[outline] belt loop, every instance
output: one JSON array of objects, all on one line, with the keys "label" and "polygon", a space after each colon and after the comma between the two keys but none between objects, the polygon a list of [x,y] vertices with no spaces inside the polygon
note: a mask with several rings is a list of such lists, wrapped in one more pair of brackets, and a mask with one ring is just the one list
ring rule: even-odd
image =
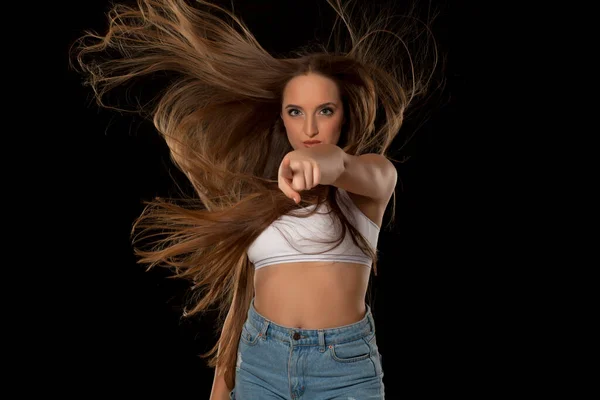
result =
[{"label": "belt loop", "polygon": [[372,332],[375,333],[375,324],[373,316],[371,310],[370,306],[367,304],[366,303],[367,310],[368,320],[371,326]]},{"label": "belt loop", "polygon": [[324,330],[322,329],[318,329],[319,346],[319,350],[320,352],[324,352],[325,350],[325,345]]},{"label": "belt loop", "polygon": [[269,320],[264,319],[266,320],[263,321],[263,325],[260,331],[259,336],[261,336],[263,340],[266,340],[266,334],[269,324]]}]

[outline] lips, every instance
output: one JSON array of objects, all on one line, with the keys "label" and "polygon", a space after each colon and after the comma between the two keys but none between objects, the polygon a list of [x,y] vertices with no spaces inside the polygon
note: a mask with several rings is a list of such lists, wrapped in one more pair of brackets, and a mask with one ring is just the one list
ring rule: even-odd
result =
[{"label": "lips", "polygon": [[309,145],[307,144],[317,144],[322,142],[320,141],[306,141],[302,143]]}]

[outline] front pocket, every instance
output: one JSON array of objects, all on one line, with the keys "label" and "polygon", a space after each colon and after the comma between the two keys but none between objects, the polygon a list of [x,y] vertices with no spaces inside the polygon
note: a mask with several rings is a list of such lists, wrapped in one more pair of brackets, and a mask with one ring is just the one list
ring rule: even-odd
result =
[{"label": "front pocket", "polygon": [[334,344],[329,346],[331,357],[338,362],[349,363],[364,360],[369,358],[371,353],[371,348],[367,342],[362,338],[350,342]]},{"label": "front pocket", "polygon": [[246,344],[250,346],[253,346],[258,343],[258,339],[260,338],[260,332],[253,324],[248,321],[246,321],[243,326],[240,339]]}]

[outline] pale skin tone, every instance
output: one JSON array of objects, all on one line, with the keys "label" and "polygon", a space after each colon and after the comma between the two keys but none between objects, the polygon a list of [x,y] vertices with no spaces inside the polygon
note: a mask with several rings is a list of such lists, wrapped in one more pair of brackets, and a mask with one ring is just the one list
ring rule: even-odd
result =
[{"label": "pale skin tone", "polygon": [[281,116],[284,124],[289,142],[295,150],[304,148],[303,142],[307,140],[318,140],[324,143],[337,144],[341,134],[341,128],[344,117],[344,112],[337,86],[334,81],[316,74],[298,76],[289,81],[284,92]]},{"label": "pale skin tone", "polygon": [[[364,301],[370,274],[370,267],[361,264],[341,262],[293,262],[268,266],[258,269],[255,274],[255,307],[262,315],[280,325],[292,328],[311,329],[326,329],[353,323],[363,319],[366,309]],[[290,162],[282,161],[280,168],[280,188],[290,199],[300,195],[302,190],[307,190],[318,184],[331,184],[341,171],[330,171],[325,167],[332,157],[336,161],[332,164],[338,165],[336,147],[340,137],[345,115],[337,84],[333,80],[317,74],[297,76],[288,82],[283,94],[281,117],[295,155]],[[380,226],[383,214],[379,215],[379,209],[364,207],[365,214]],[[307,150],[304,144],[304,140],[319,140],[325,145],[322,152],[315,151],[320,145]]]},{"label": "pale skin tone", "polygon": [[[267,266],[259,269],[254,274],[255,307],[258,312],[269,320],[286,327],[304,329],[326,329],[351,324],[362,319],[366,313],[365,296],[371,271],[369,266],[354,263],[338,262],[294,262]],[[279,172],[280,189],[291,199],[300,199],[302,190],[308,190],[319,184],[331,184],[341,172],[336,166],[340,165],[342,150],[337,146],[345,116],[337,85],[331,79],[315,74],[297,76],[289,81],[284,91],[281,114],[289,142],[294,150],[287,161],[282,161]],[[364,197],[348,193],[357,206],[367,217],[381,227],[385,206],[373,202]],[[234,388],[227,388],[223,378],[215,375],[210,400],[229,399],[228,393]],[[318,145],[309,153],[304,145],[304,140],[320,140],[324,146]]]},{"label": "pale skin tone", "polygon": [[[297,202],[301,199],[300,191],[310,189],[319,184],[332,184],[342,171],[342,152],[336,146],[341,135],[342,124],[344,120],[344,112],[337,85],[330,79],[318,74],[312,73],[295,77],[289,81],[284,91],[281,116],[286,130],[287,137],[294,151],[283,159],[279,172],[279,187],[287,196]],[[318,154],[308,151],[303,141],[307,140],[317,140],[322,142],[318,145],[331,145],[328,150],[320,148]]]}]

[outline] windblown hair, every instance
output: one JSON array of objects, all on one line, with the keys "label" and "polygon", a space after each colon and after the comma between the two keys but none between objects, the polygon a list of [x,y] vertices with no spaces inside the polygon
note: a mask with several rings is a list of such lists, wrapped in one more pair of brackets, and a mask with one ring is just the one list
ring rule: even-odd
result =
[{"label": "windblown hair", "polygon": [[72,65],[85,75],[99,106],[119,110],[105,102],[107,92],[143,76],[167,73],[176,78],[149,103],[134,110],[152,119],[156,130],[164,137],[174,163],[189,179],[194,195],[186,199],[155,199],[149,202],[133,226],[132,237],[139,262],[151,268],[157,266],[171,268],[175,277],[190,279],[194,294],[187,315],[201,313],[215,306],[219,310],[216,331],[220,338],[211,350],[201,356],[209,358],[208,365],[223,373],[229,389],[234,387],[237,345],[254,291],[253,285],[254,267],[247,257],[247,249],[263,230],[281,216],[305,206],[327,202],[343,226],[335,247],[341,243],[348,228],[355,243],[373,259],[373,271],[377,275],[377,253],[347,219],[336,202],[336,188],[326,184],[302,192],[303,204],[297,205],[279,190],[277,178],[278,167],[284,156],[292,150],[280,116],[284,87],[293,77],[314,72],[331,79],[338,85],[346,117],[338,146],[351,155],[374,153],[385,155],[401,127],[408,105],[427,90],[431,75],[427,68],[417,69],[417,62],[433,50],[434,64],[436,49],[428,41],[414,53],[407,51],[411,42],[403,36],[419,24],[424,26],[414,38],[429,31],[427,25],[410,16],[403,17],[408,23],[392,30],[385,24],[391,16],[381,17],[359,29],[352,26],[349,13],[338,0],[326,0],[336,13],[335,29],[341,19],[350,35],[342,45],[341,35],[336,36],[334,45],[310,45],[279,58],[263,49],[243,22],[229,10],[202,0],[187,2],[180,0],[137,0],[137,6],[117,5],[110,10],[108,31],[102,35],[88,32],[75,43]]}]

